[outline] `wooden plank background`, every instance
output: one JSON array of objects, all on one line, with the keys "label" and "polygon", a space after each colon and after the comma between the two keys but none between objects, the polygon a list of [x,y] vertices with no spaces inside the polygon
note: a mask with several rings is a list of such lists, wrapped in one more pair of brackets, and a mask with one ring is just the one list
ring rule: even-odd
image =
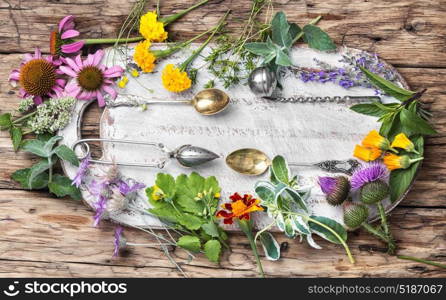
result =
[{"label": "wooden plank background", "polygon": [[[325,17],[320,24],[337,43],[375,52],[398,68],[413,89],[429,88],[423,99],[433,113],[433,121],[439,135],[427,139],[425,162],[411,193],[390,216],[392,228],[399,245],[399,254],[446,262],[446,112],[446,0],[365,1],[331,0],[279,0],[274,2],[275,10],[284,10],[291,21],[303,24],[320,14]],[[68,199],[55,199],[45,192],[24,191],[10,179],[11,173],[32,163],[35,158],[22,152],[14,153],[7,132],[0,132],[0,276],[5,277],[120,276],[131,277],[177,277],[181,276],[157,248],[129,248],[121,258],[112,258],[113,242],[113,225],[105,222],[98,229],[91,226],[91,212],[79,202]],[[18,66],[23,53],[30,52],[37,46],[48,53],[48,35],[62,17],[68,14],[77,15],[76,21],[83,37],[114,37],[134,1],[110,0],[0,0],[0,113],[15,109],[19,100],[7,81],[10,70]],[[445,277],[446,272],[438,268],[400,260],[386,254],[382,244],[361,230],[350,235],[350,246],[357,261],[355,265],[349,264],[341,247],[319,240],[324,250],[314,250],[296,240],[288,240],[277,234],[278,242],[288,242],[288,247],[283,252],[283,258],[277,262],[262,261],[268,277],[328,276],[359,277],[389,276],[394,277]],[[254,261],[246,238],[239,234],[231,234],[230,243],[233,251],[224,253],[220,264],[210,263],[201,255],[189,262],[184,252],[178,249],[171,253],[190,277],[253,277],[257,275]],[[171,40],[183,40],[207,29],[229,8],[233,10],[232,19],[244,19],[249,14],[250,0],[211,0],[209,4],[189,14],[169,28]],[[97,136],[100,110],[94,106],[88,113],[84,125],[84,136]],[[163,0],[161,14],[171,14],[190,6],[195,0]],[[147,242],[147,236],[127,228],[126,237],[131,242]],[[239,24],[233,20],[229,26],[234,33],[240,30]],[[146,9],[153,9],[155,1],[150,1]]]}]

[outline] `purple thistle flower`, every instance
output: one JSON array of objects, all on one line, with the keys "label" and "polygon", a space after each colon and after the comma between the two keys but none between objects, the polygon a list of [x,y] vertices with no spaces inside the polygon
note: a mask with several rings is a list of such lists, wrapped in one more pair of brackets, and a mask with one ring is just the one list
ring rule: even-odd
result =
[{"label": "purple thistle flower", "polygon": [[334,190],[336,186],[337,181],[336,180],[334,177],[319,177],[318,180],[319,186],[320,184],[321,189],[324,194],[331,194]]},{"label": "purple thistle flower", "polygon": [[367,183],[385,179],[388,177],[389,173],[385,165],[379,162],[374,162],[372,163],[366,164],[359,169],[355,171],[351,178],[351,183],[352,189],[356,190],[359,189]]},{"label": "purple thistle flower", "polygon": [[113,257],[117,257],[119,255],[119,251],[123,244],[123,236],[122,238],[123,229],[122,227],[118,225],[115,229],[114,236],[114,248]]},{"label": "purple thistle flower", "polygon": [[145,187],[145,184],[138,182],[137,182],[132,185],[130,185],[126,182],[122,180],[120,180],[118,184],[119,192],[125,196],[126,196],[129,194]]},{"label": "purple thistle flower", "polygon": [[79,188],[79,187],[82,183],[84,178],[85,177],[89,167],[90,163],[91,156],[89,155],[83,159],[80,164],[76,174],[72,181],[72,185],[74,185]]},{"label": "purple thistle flower", "polygon": [[106,207],[107,198],[105,196],[101,195],[100,194],[99,199],[94,205],[94,206],[96,213],[94,216],[94,221],[93,226],[96,227],[97,227],[99,223],[102,218],[105,211]]}]

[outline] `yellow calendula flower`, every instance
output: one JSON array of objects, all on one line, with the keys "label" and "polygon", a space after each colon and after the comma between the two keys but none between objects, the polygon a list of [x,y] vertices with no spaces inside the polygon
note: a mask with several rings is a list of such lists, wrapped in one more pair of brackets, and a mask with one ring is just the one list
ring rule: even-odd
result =
[{"label": "yellow calendula flower", "polygon": [[152,188],[151,198],[156,201],[157,201],[164,198],[164,194],[162,190],[156,185],[155,184]]},{"label": "yellow calendula flower", "polygon": [[147,40],[154,42],[161,42],[167,39],[168,33],[164,29],[164,25],[162,22],[158,21],[158,17],[155,11],[151,12],[148,12],[140,18],[140,25],[139,30],[142,36]]},{"label": "yellow calendula flower", "polygon": [[407,155],[405,155],[399,156],[392,153],[387,153],[384,157],[383,161],[389,170],[401,169],[405,169],[409,167],[412,163],[419,161],[423,159],[423,157],[412,159]]},{"label": "yellow calendula flower", "polygon": [[139,75],[140,75],[138,70],[136,69],[132,69],[130,72],[131,76],[137,78],[135,77],[139,77]]},{"label": "yellow calendula flower", "polygon": [[155,66],[156,56],[151,52],[150,51],[151,42],[149,40],[145,40],[145,41],[138,43],[136,47],[135,48],[134,56],[133,57],[136,64],[140,67],[143,72],[149,73],[153,71]]},{"label": "yellow calendula flower", "polygon": [[397,153],[397,151],[390,146],[390,142],[384,137],[379,134],[376,130],[373,130],[369,132],[369,133],[364,139],[361,144],[366,147],[374,147],[378,148],[382,150],[389,150],[393,151]]},{"label": "yellow calendula flower", "polygon": [[414,145],[404,133],[401,133],[396,136],[395,137],[391,145],[391,147],[404,149],[405,150],[409,152],[417,153],[418,155],[418,151],[415,150],[415,146]]},{"label": "yellow calendula flower", "polygon": [[162,73],[162,82],[164,87],[169,91],[178,93],[188,89],[191,87],[192,82],[188,75],[185,71],[181,71],[181,69],[176,67],[172,64],[168,64],[164,69]]},{"label": "yellow calendula flower", "polygon": [[379,148],[373,147],[366,147],[358,145],[356,145],[353,155],[358,158],[364,161],[373,161],[380,157],[382,153],[382,152]]},{"label": "yellow calendula flower", "polygon": [[117,86],[122,89],[125,88],[125,87],[127,84],[129,80],[127,76],[123,76],[117,83]]}]

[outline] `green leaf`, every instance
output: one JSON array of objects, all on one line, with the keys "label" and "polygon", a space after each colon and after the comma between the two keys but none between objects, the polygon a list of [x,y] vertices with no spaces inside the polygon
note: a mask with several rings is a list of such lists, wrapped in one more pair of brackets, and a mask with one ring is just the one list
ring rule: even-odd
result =
[{"label": "green leaf", "polygon": [[269,203],[273,203],[275,198],[275,194],[274,187],[271,183],[265,181],[261,181],[256,183],[255,187],[255,191],[259,198],[264,202]]},{"label": "green leaf", "polygon": [[180,237],[178,241],[177,242],[177,246],[181,247],[187,250],[194,252],[199,252],[201,249],[201,244],[199,238],[194,236],[189,235],[185,235],[181,237]]},{"label": "green leaf", "polygon": [[48,133],[44,133],[37,135],[37,139],[45,143],[50,140],[53,136],[52,134]]},{"label": "green leaf", "polygon": [[12,179],[20,183],[23,188],[36,190],[46,188],[48,183],[48,174],[47,172],[41,173],[35,177],[31,183],[31,185],[29,185],[29,180],[30,168],[24,168],[26,169],[21,169],[14,172],[11,176]]},{"label": "green leaf", "polygon": [[288,187],[283,191],[288,195],[289,195],[296,205],[298,205],[299,208],[307,212],[309,211],[305,202],[302,198],[300,194],[293,189]]},{"label": "green leaf", "polygon": [[318,27],[314,25],[310,24],[308,24],[303,27],[304,37],[304,39],[308,44],[310,47],[321,51],[335,50],[336,46],[327,33],[326,33]]},{"label": "green leaf", "polygon": [[178,222],[178,217],[179,215],[172,205],[166,202],[162,201],[158,200],[160,201],[152,201],[154,202],[158,202],[158,204],[152,208],[149,209],[149,212],[159,217],[159,218],[169,222],[176,223]]},{"label": "green leaf", "polygon": [[250,43],[246,43],[244,47],[245,47],[246,50],[258,56],[266,57],[267,56],[274,52],[274,50],[270,49],[266,43],[262,42],[252,42]]},{"label": "green leaf", "polygon": [[386,113],[386,112],[373,103],[364,103],[362,104],[357,104],[350,107],[350,109],[358,113],[359,113],[370,116],[380,117]]},{"label": "green leaf", "polygon": [[74,199],[79,201],[82,197],[80,191],[76,186],[72,185],[72,180],[64,176],[57,174],[53,176],[52,182],[48,183],[48,187],[51,193],[55,194],[58,197],[62,197],[69,196]]},{"label": "green leaf", "polygon": [[220,236],[220,235],[217,224],[214,224],[216,223],[212,220],[207,223],[203,224],[201,227],[204,231],[207,234],[212,237],[217,238]]},{"label": "green leaf", "polygon": [[53,152],[61,159],[69,162],[73,165],[75,166],[79,166],[79,160],[73,150],[72,150],[68,147],[64,145],[60,145],[54,149]]},{"label": "green leaf", "polygon": [[42,160],[37,163],[33,165],[30,169],[30,171],[28,179],[28,186],[32,186],[34,181],[37,176],[43,173],[50,168],[50,165],[47,160]]},{"label": "green leaf", "polygon": [[275,62],[277,65],[284,66],[291,66],[293,65],[291,60],[288,54],[287,54],[281,49],[277,49],[276,52],[276,58]]},{"label": "green leaf", "polygon": [[208,241],[204,244],[204,252],[207,258],[212,262],[213,262],[217,263],[219,260],[221,252],[221,243],[217,240],[213,239]]},{"label": "green leaf", "polygon": [[43,158],[47,158],[49,157],[51,153],[46,151],[44,147],[45,146],[44,142],[43,142],[39,140],[28,140],[23,143],[22,148],[25,151],[30,152],[38,156]]},{"label": "green leaf", "polygon": [[[407,191],[414,179],[417,172],[418,168],[421,164],[421,161],[414,163],[407,169],[398,169],[391,172],[389,181],[390,191],[390,198],[391,202],[395,202]],[[424,139],[421,135],[417,137],[412,139],[418,152],[423,156],[424,150]]]},{"label": "green leaf", "polygon": [[18,151],[18,150],[20,147],[22,140],[23,136],[22,129],[17,127],[13,127],[10,129],[10,133],[13,145],[14,151]]},{"label": "green leaf", "polygon": [[55,144],[59,141],[63,139],[63,137],[59,136],[53,136],[55,137],[51,137],[48,141],[45,142],[44,149],[47,153],[51,153],[52,156],[52,150]]},{"label": "green leaf", "polygon": [[401,101],[405,101],[412,97],[416,93],[402,88],[372,72],[363,67],[360,66],[361,71],[363,72],[372,84],[376,87],[380,89],[386,94],[395,98]]},{"label": "green leaf", "polygon": [[[327,226],[337,233],[344,242],[347,240],[347,233],[343,226],[334,220],[326,217],[318,216],[311,216],[310,218]],[[320,225],[309,220],[309,225],[312,231],[312,232],[333,243],[341,244],[340,240],[331,232],[327,229]]]},{"label": "green leaf", "polygon": [[199,229],[202,225],[203,221],[202,218],[196,216],[188,213],[183,213],[179,215],[178,214],[177,219],[178,223],[190,230],[195,230]]},{"label": "green leaf", "polygon": [[290,28],[289,32],[292,39],[292,44],[297,41],[297,36],[302,30],[298,25],[294,23],[290,23]]},{"label": "green leaf", "polygon": [[279,155],[279,156],[274,157],[272,163],[271,168],[272,172],[277,180],[286,184],[288,184],[289,180],[289,170],[286,162],[284,158],[284,157]]},{"label": "green leaf", "polygon": [[428,122],[421,118],[418,114],[406,109],[402,109],[400,114],[400,118],[402,126],[407,128],[413,134],[432,135],[437,134],[437,132]]},{"label": "green leaf", "polygon": [[171,201],[175,194],[175,180],[170,174],[164,173],[158,173],[157,176],[155,183],[163,192],[167,201]]},{"label": "green leaf", "polygon": [[282,12],[277,12],[271,22],[272,40],[274,43],[282,47],[289,48],[291,45],[294,37],[291,36],[289,30],[290,32],[290,25],[287,20],[286,17],[285,13],[281,11]]},{"label": "green leaf", "polygon": [[279,259],[280,257],[280,246],[271,233],[265,231],[260,234],[259,238],[265,255],[268,260],[275,261]]},{"label": "green leaf", "polygon": [[1,115],[0,116],[0,129],[3,130],[10,128],[12,125],[11,114],[9,113],[5,113]]}]

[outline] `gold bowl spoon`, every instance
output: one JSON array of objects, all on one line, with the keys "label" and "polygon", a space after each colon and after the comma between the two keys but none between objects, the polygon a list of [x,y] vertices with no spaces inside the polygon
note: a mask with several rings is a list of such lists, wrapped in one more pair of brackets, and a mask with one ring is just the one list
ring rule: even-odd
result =
[{"label": "gold bowl spoon", "polygon": [[[271,164],[271,161],[265,153],[257,149],[249,148],[245,148],[234,151],[226,157],[226,164],[233,170],[241,174],[246,175],[255,176],[263,174],[268,169]],[[343,173],[351,175],[356,168],[360,165],[359,162],[353,159],[347,160],[329,160],[316,163],[296,163],[292,162],[287,165],[293,166],[316,167],[328,172],[335,173]]]}]

